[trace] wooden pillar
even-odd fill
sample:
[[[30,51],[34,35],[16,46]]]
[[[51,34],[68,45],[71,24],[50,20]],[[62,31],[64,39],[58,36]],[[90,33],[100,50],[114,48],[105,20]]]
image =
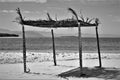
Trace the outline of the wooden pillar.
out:
[[[80,68],[80,72],[81,74],[79,75],[82,75],[82,44],[81,31],[81,25],[79,21],[78,17],[76,13],[72,8],[68,8],[69,12],[70,10],[76,18],[77,21],[76,21],[78,25],[78,37],[79,49],[79,60]]]
[[[16,9],[18,14],[20,18],[20,23],[22,26],[22,32],[23,44],[23,60],[24,72],[27,73],[26,68],[26,43],[25,34],[25,30],[23,22],[24,21],[22,17],[22,15],[19,8],[17,9]]]
[[[27,72],[26,69],[26,42],[25,33],[25,29],[24,25],[22,25],[22,29],[23,39],[23,56],[24,68],[24,72],[26,73]]]
[[[53,48],[53,54],[54,66],[56,66],[57,65],[56,60],[56,56],[55,47],[54,34],[53,29],[51,29],[52,38]]]
[[[98,52],[99,62],[99,66],[101,69],[102,65],[101,58],[100,50],[99,39],[98,30],[98,26],[96,26],[96,31],[97,43]]]
[[[78,24],[78,36],[79,48],[79,62],[81,71],[82,73],[82,66],[83,68],[82,63],[82,44],[81,31],[81,25],[79,21]]]

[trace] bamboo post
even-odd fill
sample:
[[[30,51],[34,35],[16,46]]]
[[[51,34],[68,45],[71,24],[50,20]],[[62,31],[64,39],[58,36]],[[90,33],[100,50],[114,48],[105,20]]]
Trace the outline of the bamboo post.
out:
[[[23,19],[19,8],[17,10],[18,15],[19,14],[21,22],[22,28],[22,32],[23,44],[23,62],[24,64],[23,63],[24,68],[24,72],[27,73],[26,68],[26,45],[25,32],[25,28],[23,23]]]
[[[96,26],[96,31],[97,43],[98,52],[99,62],[99,67],[101,68],[102,67],[101,58],[100,50],[99,39],[98,30],[98,26]]]
[[[54,66],[56,66],[57,65],[56,60],[56,56],[55,47],[54,34],[53,29],[51,29],[52,38],[53,48],[53,54]]]

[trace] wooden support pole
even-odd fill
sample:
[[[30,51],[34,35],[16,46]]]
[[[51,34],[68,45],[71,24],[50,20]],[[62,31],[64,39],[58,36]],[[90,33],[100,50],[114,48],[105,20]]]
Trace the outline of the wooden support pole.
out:
[[[17,9],[16,9],[18,14],[20,18],[20,22],[22,26],[22,32],[23,44],[23,61],[24,65],[23,63],[24,68],[24,72],[27,73],[26,66],[26,43],[25,34],[25,30],[23,22],[24,21],[22,17],[22,15],[19,8]]]
[[[96,26],[96,31],[97,43],[98,52],[99,62],[99,67],[101,68],[102,67],[101,58],[100,50],[99,39],[98,30],[98,26]]]
[[[82,44],[81,31],[81,25],[78,21],[78,38],[79,42],[78,40],[79,44],[79,59],[81,74],[82,72],[82,66],[83,68],[82,63]]]
[[[27,73],[26,68],[26,44],[25,33],[25,29],[24,25],[22,25],[22,29],[23,39],[23,56],[24,68],[24,72]]]
[[[55,47],[54,34],[53,29],[51,29],[52,38],[53,48],[53,54],[54,66],[57,66],[56,57]]]
[[[80,75],[84,74],[83,73],[82,68],[83,67],[82,64],[82,44],[81,31],[81,23],[79,21],[78,17],[76,13],[72,8],[68,8],[69,12],[70,10],[76,18],[77,21],[76,21],[78,25],[78,40],[79,46],[78,44],[79,48],[79,58],[80,70]]]
[[[77,21],[76,21],[78,25],[78,37],[79,49],[79,58],[80,70],[81,76],[82,74],[82,44],[81,31],[81,23],[79,21],[78,17],[76,13],[72,8],[68,8],[69,12],[70,10],[76,18]]]

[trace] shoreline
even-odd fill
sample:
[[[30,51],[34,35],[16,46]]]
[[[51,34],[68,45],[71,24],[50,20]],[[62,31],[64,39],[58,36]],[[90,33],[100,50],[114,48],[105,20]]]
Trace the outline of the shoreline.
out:
[[[10,64],[23,63],[23,55],[22,51],[0,51],[0,64]],[[53,61],[53,54],[52,52],[48,52],[34,51],[27,51],[26,54],[27,58],[27,62],[32,62],[30,63],[36,62],[40,62]],[[64,52],[56,52],[56,57],[57,61],[61,61],[68,60],[66,61],[71,60],[79,60],[79,53],[77,52],[66,52],[62,51]],[[101,56],[102,60],[105,59],[109,60],[110,59],[118,59],[119,61],[120,57],[120,54],[116,53],[101,53]],[[83,59],[86,60],[98,60],[98,53],[85,53],[84,51],[83,55]]]

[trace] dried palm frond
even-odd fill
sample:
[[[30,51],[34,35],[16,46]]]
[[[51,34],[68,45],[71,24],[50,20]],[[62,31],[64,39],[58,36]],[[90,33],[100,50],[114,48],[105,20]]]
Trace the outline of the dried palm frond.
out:
[[[22,24],[24,20],[23,20],[20,10],[20,8],[16,9],[16,10],[19,16],[20,21],[18,21]]]
[[[15,10],[17,11],[17,12],[20,16],[21,21],[23,21],[22,14],[21,16],[20,8],[19,8]]]
[[[88,22],[89,18],[87,17],[85,22],[89,23]]]
[[[47,11],[48,20],[52,21],[52,19]]]
[[[55,19],[57,22],[57,14],[55,14]]]
[[[97,26],[100,22],[98,18],[95,18],[95,22]]]
[[[70,10],[76,18],[78,22],[78,17],[76,12],[71,8],[68,8],[69,12]]]
[[[89,20],[88,23],[92,23],[90,22],[92,21],[96,18],[93,18]]]
[[[85,22],[84,18],[82,17],[84,16],[80,16],[81,20],[84,22]]]

